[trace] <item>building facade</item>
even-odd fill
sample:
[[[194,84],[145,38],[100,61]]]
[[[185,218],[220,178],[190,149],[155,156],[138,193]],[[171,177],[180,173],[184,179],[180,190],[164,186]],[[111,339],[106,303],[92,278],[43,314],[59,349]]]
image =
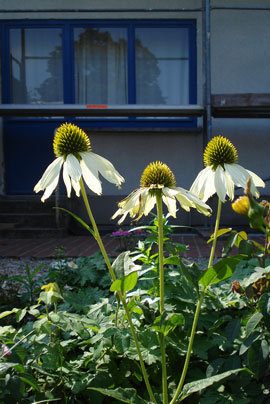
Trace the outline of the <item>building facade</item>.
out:
[[[5,116],[1,117],[0,190],[1,195],[32,195],[34,186],[53,157],[52,142],[55,129],[63,122],[72,122],[83,128],[89,135],[93,151],[109,159],[126,179],[121,191],[103,180],[103,197],[91,196],[98,222],[107,223],[116,207],[116,202],[139,186],[141,173],[150,162],[158,160],[165,162],[174,172],[178,186],[189,189],[198,172],[203,166],[203,149],[209,137],[221,134],[229,138],[238,149],[239,163],[265,179],[269,177],[269,142],[268,95],[270,91],[270,9],[268,0],[165,0],[123,1],[78,0],[75,7],[72,0],[56,1],[25,0],[21,6],[16,0],[2,0],[0,5],[1,29],[1,103],[34,107],[33,116]],[[86,106],[89,110],[132,105],[149,107],[166,106],[195,106],[195,112],[187,116],[181,114],[137,116],[95,116],[93,112],[88,116],[70,116],[63,111],[63,116],[38,116],[40,106],[63,106],[72,104]],[[264,94],[266,111],[262,116],[251,108],[245,114],[230,117],[224,113],[212,114],[213,95],[234,95],[237,104],[240,95],[244,95],[244,107],[252,107],[247,94],[251,94],[259,110],[258,99]],[[184,222],[199,225],[205,222],[193,211],[191,215],[183,214]],[[269,195],[268,181],[264,194]],[[198,111],[204,109],[206,118]]]

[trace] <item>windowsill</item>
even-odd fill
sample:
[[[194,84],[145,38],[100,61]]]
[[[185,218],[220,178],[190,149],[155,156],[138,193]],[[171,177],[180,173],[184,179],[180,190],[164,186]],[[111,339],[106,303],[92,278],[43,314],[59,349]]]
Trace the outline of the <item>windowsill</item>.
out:
[[[118,128],[114,127],[93,127],[89,128],[88,126],[88,128],[84,128],[85,133],[90,132],[115,133],[115,132],[126,133],[134,133],[138,134],[153,133],[167,133],[184,134],[188,133],[193,134],[200,134],[204,131],[202,127],[196,127],[192,128],[188,127],[184,128],[185,127],[173,128],[168,127],[166,128],[150,128],[122,127]]]

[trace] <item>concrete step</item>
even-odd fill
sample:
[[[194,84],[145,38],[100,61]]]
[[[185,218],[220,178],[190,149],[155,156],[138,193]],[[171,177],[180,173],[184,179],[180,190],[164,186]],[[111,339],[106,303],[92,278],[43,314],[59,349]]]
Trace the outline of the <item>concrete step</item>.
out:
[[[68,220],[67,216],[60,211],[57,212],[53,207],[56,205],[54,197],[53,199],[44,203],[40,202],[40,196],[32,195],[9,195],[7,196],[0,196],[0,237],[11,238],[25,238],[58,237],[64,237],[67,233],[67,228]],[[65,201],[60,201],[62,207],[65,207]],[[56,217],[58,214],[58,220]]]
[[[30,213],[25,212],[21,213],[12,213],[0,214],[0,223],[4,224],[7,223],[12,223],[17,227],[23,226],[40,227],[57,227],[56,223],[56,219],[55,212],[51,213]]]
[[[39,239],[42,238],[59,238],[64,237],[68,235],[67,229],[65,228],[59,228],[29,227],[20,227],[16,228],[16,227],[3,228],[2,229],[0,225],[0,238],[16,238],[20,239],[35,238]]]
[[[40,200],[40,198],[29,196],[29,198],[20,196],[17,197],[13,196],[12,197],[6,196],[0,198],[0,213],[15,213],[28,212],[30,213],[34,211],[36,213],[42,213],[51,211],[55,211],[53,209],[56,205],[55,201],[47,201],[43,204]]]

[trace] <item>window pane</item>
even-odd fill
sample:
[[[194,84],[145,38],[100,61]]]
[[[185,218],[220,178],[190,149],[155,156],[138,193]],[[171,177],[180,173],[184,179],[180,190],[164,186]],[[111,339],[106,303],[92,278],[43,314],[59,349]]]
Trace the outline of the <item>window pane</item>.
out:
[[[188,29],[182,28],[155,28],[137,28],[135,32],[136,34],[136,42],[135,46],[136,52],[136,102],[139,104],[189,104],[189,52]]]
[[[63,103],[63,74],[61,29],[51,28],[22,28],[20,29],[10,29],[10,36],[11,86],[11,102],[16,103],[28,103],[32,104],[39,103]]]
[[[74,30],[75,73],[75,102],[85,104],[126,104],[128,95],[127,92],[127,32],[125,28],[78,28]]]

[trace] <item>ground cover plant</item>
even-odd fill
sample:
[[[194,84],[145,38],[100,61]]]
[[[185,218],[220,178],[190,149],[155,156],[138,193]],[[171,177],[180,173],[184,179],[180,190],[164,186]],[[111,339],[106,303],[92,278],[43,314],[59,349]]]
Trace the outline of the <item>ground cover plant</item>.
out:
[[[0,368],[0,403],[93,403],[172,404],[181,402],[206,404],[237,403],[268,403],[270,399],[269,367],[270,279],[269,244],[269,205],[266,201],[260,204],[253,198],[258,196],[257,186],[264,186],[260,178],[237,164],[237,151],[228,140],[220,136],[211,140],[205,151],[204,158],[206,168],[200,173],[189,191],[176,186],[174,175],[166,164],[159,162],[149,164],[142,175],[140,187],[119,203],[114,218],[120,215],[119,225],[129,215],[136,220],[149,215],[156,205],[156,214],[148,225],[134,227],[130,232],[144,231],[129,251],[122,251],[114,260],[107,255],[89,204],[84,184],[97,193],[102,193],[98,172],[119,187],[124,179],[108,161],[90,151],[90,143],[85,133],[73,125],[64,123],[57,132],[54,142],[56,159],[48,168],[35,188],[36,192],[44,189],[43,201],[50,196],[57,184],[61,167],[68,197],[73,187],[78,197],[82,193],[90,223],[84,222],[72,212],[68,212],[86,228],[99,245],[101,252],[85,259],[80,258],[72,262],[63,255],[50,267],[37,294],[33,277],[38,269],[27,269],[29,292],[24,307],[5,307],[0,319],[12,319],[0,328],[0,336],[2,345]],[[176,216],[176,201],[185,209],[193,208],[208,216],[212,211],[205,201],[215,193],[219,196],[215,230],[210,240],[211,250],[209,259],[204,263],[194,262],[184,257],[189,247],[172,242],[173,228],[167,220]],[[263,245],[248,239],[248,233],[219,228],[222,204],[226,202],[226,194],[232,201],[234,197],[234,185],[245,187],[245,194],[232,205],[234,210],[247,216],[251,227],[260,230],[266,238]],[[217,237],[228,237],[221,260],[214,260]],[[170,213],[164,214],[162,201]],[[232,247],[238,250],[232,254]]]

